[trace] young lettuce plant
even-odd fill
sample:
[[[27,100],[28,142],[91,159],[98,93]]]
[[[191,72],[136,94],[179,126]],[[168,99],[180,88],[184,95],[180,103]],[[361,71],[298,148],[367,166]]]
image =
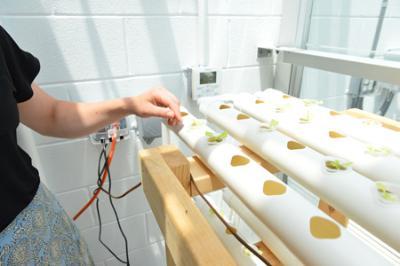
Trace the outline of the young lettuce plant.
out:
[[[366,148],[365,152],[373,156],[389,156],[392,152],[389,148],[381,146],[368,145]]]
[[[330,160],[326,160],[325,163],[325,167],[326,167],[328,171],[333,172],[341,171],[345,171],[353,164],[350,162],[346,162],[342,161],[339,159],[334,159]]]
[[[207,139],[209,144],[215,144],[219,143],[223,141],[227,138],[228,134],[226,131],[223,132],[219,134],[215,134],[211,132],[207,131],[205,133],[206,138],[207,137],[209,138]]]
[[[304,106],[308,107],[318,105],[322,105],[323,103],[323,101],[312,99],[304,99],[302,100],[304,105]]]
[[[277,113],[281,113],[286,111],[292,107],[290,104],[280,104],[275,107],[275,112]]]
[[[206,125],[206,120],[202,119],[193,119],[191,124],[191,128],[193,129],[197,129],[202,127]]]
[[[299,122],[304,124],[309,123],[312,121],[313,117],[313,116],[310,111],[307,111],[304,115],[299,118]]]
[[[392,203],[399,202],[399,197],[389,190],[384,183],[380,182],[376,182],[376,187],[379,194],[384,200]]]
[[[270,122],[266,123],[262,123],[260,124],[260,128],[261,130],[270,131],[276,130],[277,126],[278,128],[279,122],[280,121],[273,119]]]

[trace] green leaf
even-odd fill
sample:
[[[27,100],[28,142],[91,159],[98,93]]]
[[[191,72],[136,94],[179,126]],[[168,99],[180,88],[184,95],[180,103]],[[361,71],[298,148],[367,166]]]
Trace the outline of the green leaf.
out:
[[[270,128],[274,128],[278,126],[279,125],[279,121],[274,119],[273,118],[270,122]]]
[[[211,132],[207,131],[205,132],[205,136],[209,137],[213,137],[215,135]]]
[[[208,142],[216,142],[217,141],[217,137],[213,136],[208,138]]]
[[[217,135],[214,135],[214,134],[210,132],[206,132],[205,134],[208,138],[208,142],[218,142],[218,143],[223,141],[228,135],[229,134],[225,131]]]
[[[382,191],[383,192],[387,190],[386,186],[382,183],[378,182],[376,184],[376,189],[377,187],[378,191]]]
[[[218,139],[219,138],[225,139],[228,135],[227,131],[226,131],[222,132],[222,133],[218,135]]]
[[[352,162],[347,162],[341,165],[346,168],[347,168],[351,166],[352,164]]]

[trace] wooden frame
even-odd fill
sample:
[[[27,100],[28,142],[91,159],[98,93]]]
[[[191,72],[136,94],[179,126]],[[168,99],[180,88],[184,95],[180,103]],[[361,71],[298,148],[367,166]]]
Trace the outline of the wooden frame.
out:
[[[167,259],[168,265],[236,265],[233,259],[194,204],[182,184],[189,184],[190,168],[189,163],[176,147],[172,146],[164,146],[157,148],[140,151],[142,178],[142,182],[144,191],[165,239]]]
[[[226,187],[219,180],[216,175],[207,168],[196,155],[186,158],[174,145],[167,145],[156,148],[144,150],[140,152],[143,189],[166,241],[167,265],[235,265],[234,261],[213,230],[206,221],[190,198],[197,195],[196,191],[190,183],[190,173],[200,190],[204,193],[215,191]],[[265,168],[273,173],[279,172],[277,169],[244,146],[241,146],[242,151]],[[263,251],[263,256],[273,265],[282,265],[277,258],[263,242],[257,242],[256,246]],[[188,228],[193,229],[188,232]]]

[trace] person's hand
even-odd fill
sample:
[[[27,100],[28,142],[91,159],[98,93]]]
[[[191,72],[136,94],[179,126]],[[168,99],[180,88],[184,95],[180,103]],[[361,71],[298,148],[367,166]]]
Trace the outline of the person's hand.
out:
[[[137,96],[132,97],[132,108],[134,113],[142,117],[149,117],[153,116],[160,117],[164,118],[168,120],[169,125],[176,125],[181,121],[180,104],[179,100],[170,92],[166,89],[162,87],[158,87],[149,90]]]

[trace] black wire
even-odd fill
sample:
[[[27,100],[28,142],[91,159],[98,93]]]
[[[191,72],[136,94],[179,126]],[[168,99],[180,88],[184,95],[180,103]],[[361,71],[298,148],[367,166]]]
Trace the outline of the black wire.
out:
[[[113,198],[116,199],[120,199],[126,196],[141,186],[142,184],[143,183],[139,182],[135,185],[120,195],[116,196],[114,195],[109,191],[105,189],[104,188],[101,183],[101,179],[98,179],[97,182],[97,186],[96,190],[100,189],[100,190],[109,195]],[[106,164],[103,164],[103,166],[101,170],[100,169],[100,161],[104,153],[103,149],[102,152],[100,154],[98,166],[98,176],[101,176],[105,170]],[[107,147],[107,144],[104,145]]]
[[[110,204],[112,208],[121,234],[124,239],[126,255],[126,262],[120,258],[103,242],[101,238],[102,232],[102,224],[99,205],[99,199],[96,200],[96,206],[97,214],[99,221],[99,236],[98,238],[101,244],[119,261],[127,265],[130,265],[129,256],[128,241],[126,236],[123,230],[120,222],[119,217],[113,202],[111,193],[107,193],[109,197]],[[107,149],[107,144],[103,144],[103,147],[99,157],[98,164],[98,177],[97,181],[98,187],[96,190],[100,189],[104,190],[101,185],[101,178],[105,171],[107,171],[108,181],[109,182],[108,187],[108,192],[112,191],[111,190],[111,175],[109,167],[107,162],[108,158],[106,147]],[[100,169],[102,159],[103,157],[105,161],[102,168]]]
[[[198,194],[205,202],[217,217],[224,225],[229,232],[246,248],[263,262],[266,266],[271,266],[270,262],[259,253],[242,238],[234,231],[232,227],[222,216],[206,198],[202,192],[201,192],[193,178],[192,174],[190,174],[190,182],[194,187]]]

